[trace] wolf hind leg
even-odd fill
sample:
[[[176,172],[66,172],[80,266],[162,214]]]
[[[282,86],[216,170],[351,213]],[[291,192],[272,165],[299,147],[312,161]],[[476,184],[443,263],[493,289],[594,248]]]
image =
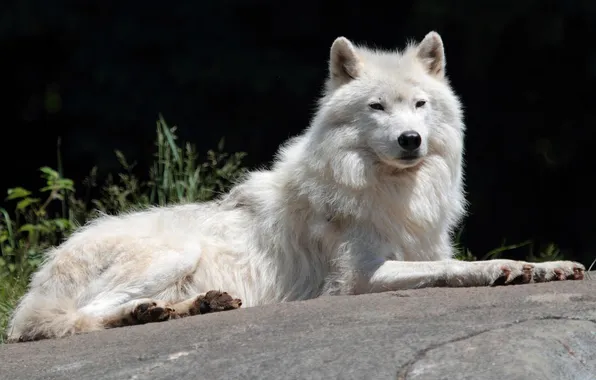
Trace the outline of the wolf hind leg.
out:
[[[102,323],[105,328],[113,328],[165,321],[170,319],[174,316],[174,311],[164,301],[148,299],[140,299],[131,301],[119,307],[115,310],[102,318]]]
[[[232,310],[240,308],[243,302],[240,299],[231,297],[227,292],[212,290],[206,293],[195,296],[174,304],[169,304],[164,301],[149,299],[141,299],[132,301],[119,307],[113,312],[103,318],[102,323],[105,328],[112,328],[165,321],[190,316]]]
[[[231,297],[227,292],[212,290],[206,293],[195,296],[170,306],[175,310],[176,319],[181,317],[225,311],[237,309],[241,307],[242,303],[240,299]]]

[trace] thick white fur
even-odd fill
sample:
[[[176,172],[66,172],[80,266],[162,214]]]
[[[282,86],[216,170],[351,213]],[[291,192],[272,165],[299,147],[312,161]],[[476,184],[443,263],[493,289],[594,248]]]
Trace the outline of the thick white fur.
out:
[[[452,260],[450,234],[465,213],[462,163],[464,132],[461,107],[446,78],[443,45],[438,33],[430,32],[419,45],[411,44],[402,52],[377,51],[357,46],[340,36],[331,47],[329,78],[310,127],[282,147],[271,170],[254,171],[224,196],[212,202],[159,208],[117,216],[104,216],[81,228],[61,245],[47,252],[47,261],[33,277],[30,288],[14,312],[9,331],[9,340],[59,337],[103,328],[102,319],[129,309],[144,298],[174,303],[215,288],[241,298],[246,307],[338,294],[354,294],[431,286],[474,286],[491,284],[507,270],[517,277],[525,264],[506,260],[469,263]],[[420,159],[404,162],[397,140],[400,133],[411,129],[421,134]],[[536,264],[543,281],[569,274],[582,265],[568,262]],[[381,102],[385,110],[371,109],[370,102]],[[418,101],[427,103],[417,108]]]

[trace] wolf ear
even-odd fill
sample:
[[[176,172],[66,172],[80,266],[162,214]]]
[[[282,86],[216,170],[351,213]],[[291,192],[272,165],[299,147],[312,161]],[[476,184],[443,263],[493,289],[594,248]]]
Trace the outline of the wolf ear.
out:
[[[420,43],[417,48],[417,56],[427,68],[429,74],[442,79],[445,75],[445,68],[446,62],[444,52],[444,46],[441,38],[438,32],[430,31]]]
[[[344,84],[358,77],[361,69],[361,63],[354,46],[346,37],[338,37],[333,43],[331,47],[330,53],[329,70],[330,80],[337,86]]]

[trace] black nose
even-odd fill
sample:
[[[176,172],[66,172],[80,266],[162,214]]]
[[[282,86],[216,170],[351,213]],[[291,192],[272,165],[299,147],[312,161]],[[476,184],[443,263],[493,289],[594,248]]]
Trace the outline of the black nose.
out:
[[[417,132],[413,131],[407,131],[403,133],[398,137],[398,143],[401,147],[403,149],[410,152],[415,150],[419,148],[421,144],[421,136]]]

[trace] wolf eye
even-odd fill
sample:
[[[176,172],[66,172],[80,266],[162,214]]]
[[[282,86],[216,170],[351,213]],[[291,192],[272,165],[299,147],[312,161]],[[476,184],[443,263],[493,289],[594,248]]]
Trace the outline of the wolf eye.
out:
[[[415,103],[416,108],[418,108],[423,107],[426,103],[426,101],[424,100],[420,100]]]
[[[383,105],[381,103],[377,102],[374,102],[369,104],[369,107],[375,110],[378,110],[383,111],[385,109]]]

